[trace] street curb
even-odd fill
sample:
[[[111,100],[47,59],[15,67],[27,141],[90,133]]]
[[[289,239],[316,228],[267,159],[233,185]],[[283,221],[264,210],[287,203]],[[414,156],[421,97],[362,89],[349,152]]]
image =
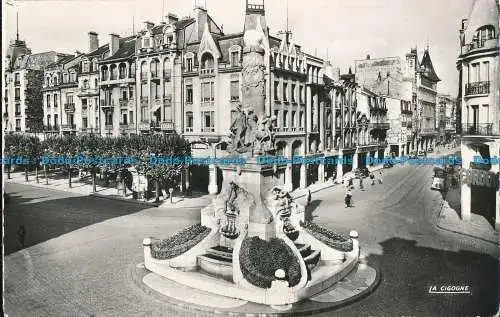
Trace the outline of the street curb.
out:
[[[256,313],[240,312],[222,311],[215,308],[184,302],[164,295],[150,288],[143,282],[142,278],[147,274],[151,272],[144,267],[138,268],[138,264],[130,264],[128,273],[130,280],[146,294],[155,297],[153,298],[165,303],[173,308],[189,314],[203,313],[213,316],[235,316],[248,317],[252,316],[259,317],[284,317],[307,316],[328,312],[334,312],[338,309],[354,303],[358,302],[373,293],[378,287],[382,281],[382,275],[380,270],[370,267],[376,271],[375,281],[362,292],[340,301],[336,302],[331,306],[311,309],[307,311],[283,312],[272,312]],[[143,261],[139,263],[143,265]]]
[[[450,232],[453,233],[458,234],[472,238],[474,238],[482,241],[485,242],[497,245],[500,245],[500,241],[493,241],[476,236],[466,233],[447,228],[441,225],[441,221],[440,221],[445,205],[446,199],[449,193],[449,190],[446,194],[445,198],[443,200],[439,209],[438,219],[437,220],[436,227],[444,231]]]
[[[122,199],[124,198],[110,196],[97,193],[90,193],[89,196],[92,196],[104,199],[119,201],[123,202],[127,202],[129,203],[143,205],[153,207],[158,207],[162,204],[160,203],[162,202],[158,203],[141,201],[133,199]]]

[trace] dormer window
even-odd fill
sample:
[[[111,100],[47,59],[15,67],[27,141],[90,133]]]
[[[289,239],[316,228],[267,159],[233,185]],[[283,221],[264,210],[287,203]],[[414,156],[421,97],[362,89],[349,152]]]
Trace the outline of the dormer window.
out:
[[[150,48],[151,46],[151,39],[149,37],[145,37],[144,39],[143,37],[143,43],[142,47],[145,48]]]
[[[241,54],[241,47],[236,45],[234,45],[229,49],[230,57],[230,65],[233,67],[240,66]]]
[[[68,74],[65,73],[63,76],[63,83],[68,83]],[[57,78],[55,81],[57,82]]]
[[[71,82],[75,82],[76,80],[76,73],[72,73],[74,72],[70,73],[70,80]]]

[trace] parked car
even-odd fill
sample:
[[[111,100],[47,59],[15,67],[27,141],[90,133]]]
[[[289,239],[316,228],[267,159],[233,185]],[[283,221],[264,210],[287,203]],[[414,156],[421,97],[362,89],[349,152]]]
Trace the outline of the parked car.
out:
[[[411,151],[409,154],[409,158],[412,159],[418,158],[417,157],[417,151]]]
[[[434,170],[434,174],[431,186],[431,189],[434,190],[445,191],[447,188],[446,174],[445,170],[439,167],[435,167]]]
[[[434,149],[431,147],[429,147],[427,151],[429,153],[433,153]]]
[[[418,150],[417,157],[417,158],[421,158],[426,157],[426,152],[422,150],[420,150],[419,152]]]
[[[384,163],[383,168],[392,168],[393,166],[393,164],[389,161],[388,161]]]
[[[364,178],[369,176],[369,170],[365,167],[361,167],[363,168],[357,168],[355,171],[355,177],[357,178],[364,177]]]

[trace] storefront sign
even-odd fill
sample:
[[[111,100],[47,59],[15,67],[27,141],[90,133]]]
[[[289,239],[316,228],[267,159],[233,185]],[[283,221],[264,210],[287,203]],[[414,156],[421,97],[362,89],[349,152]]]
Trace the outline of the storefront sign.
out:
[[[484,187],[497,188],[498,190],[499,184],[499,173],[493,173],[488,171],[473,169],[467,170],[462,170],[462,177],[463,183],[470,185],[482,186]]]

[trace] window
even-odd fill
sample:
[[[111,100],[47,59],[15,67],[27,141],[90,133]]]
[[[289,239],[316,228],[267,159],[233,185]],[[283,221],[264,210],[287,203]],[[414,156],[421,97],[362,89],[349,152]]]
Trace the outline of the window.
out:
[[[73,102],[73,95],[71,94],[67,94],[66,96],[66,100],[68,104],[72,104]]]
[[[231,54],[231,66],[238,66],[239,64],[239,52],[237,51],[232,51]]]
[[[291,122],[291,126],[294,127],[296,126],[296,111],[292,111],[291,116],[292,114]]]
[[[206,83],[202,83],[201,96],[201,101],[205,103],[208,102],[213,102],[214,100],[214,82],[204,82]]]
[[[192,72],[193,70],[193,58],[191,57],[187,58],[186,59],[186,65],[185,67],[187,72]]]
[[[15,73],[15,82],[17,85],[20,81],[20,74],[19,73]]]
[[[239,81],[237,80],[233,80],[232,82],[231,80],[230,91],[231,97],[231,101],[237,101],[240,99],[239,96]]]
[[[63,74],[63,83],[68,83],[68,74]]]
[[[300,111],[299,114],[299,127],[303,128],[304,126],[304,115],[302,111]]]
[[[54,114],[54,127],[57,127],[59,122],[58,115],[59,114]]]
[[[85,79],[82,84],[82,88],[86,89],[89,88],[89,84],[88,80]]]
[[[126,65],[123,63],[122,62],[119,66],[119,77],[120,79],[124,79],[126,76]]]
[[[147,122],[149,120],[149,116],[148,107],[141,107],[141,121],[143,122]]]
[[[15,99],[18,99],[16,100],[20,99],[20,88],[15,88]]]
[[[213,132],[215,131],[214,124],[214,111],[205,111],[203,112],[202,113],[203,123],[202,128],[203,126],[203,131],[201,132]]]
[[[151,84],[152,92],[152,97],[153,95],[155,99],[159,99],[160,93],[160,89],[158,88],[160,88],[158,83],[153,82],[151,83],[152,85]]]
[[[47,115],[46,124],[48,126],[52,125],[51,124],[51,115]]]
[[[121,116],[121,120],[120,124],[127,125],[128,123],[127,113],[126,111],[122,111]]]
[[[89,118],[85,117],[83,118],[82,119],[82,129],[87,129],[88,125],[88,119]]]
[[[129,123],[132,124],[134,123],[134,119],[132,118],[134,118],[133,113],[133,111],[129,111]]]
[[[16,130],[20,130],[21,128],[21,119],[16,119]]]
[[[188,111],[187,113],[186,111],[186,132],[193,132],[193,126],[194,122],[193,117],[193,112]]]
[[[58,97],[55,93],[54,98],[54,107],[58,107]]]
[[[296,85],[294,84],[292,84],[291,89],[292,90],[291,94],[292,102],[296,102]]]
[[[49,107],[51,106],[50,100],[51,102],[51,97],[52,96],[48,95],[46,97],[46,106]]]
[[[287,83],[283,83],[283,100],[284,102],[288,102],[289,101],[288,96],[288,85]]]
[[[475,82],[479,81],[480,76],[479,63],[475,63],[470,66],[472,66],[471,73],[471,82]]]
[[[88,105],[87,103],[87,99],[83,98],[82,101],[82,109],[86,109]]]
[[[131,100],[134,96],[134,88],[133,86],[129,86],[129,97]]]
[[[149,48],[151,46],[151,42],[149,37],[147,37],[143,39],[143,48]]]
[[[283,112],[283,127],[285,127],[285,128],[289,126],[288,117],[288,112],[289,111],[285,110]]]
[[[97,116],[95,119],[95,128],[98,128],[99,126],[99,119]]]
[[[87,61],[83,61],[85,62],[82,62],[82,72],[89,72],[89,63]]]
[[[186,103],[193,103],[193,85],[191,84],[187,85],[186,86]]]
[[[274,98],[275,100],[279,100],[279,83],[280,82],[276,81],[274,83]]]
[[[483,66],[482,77],[481,81],[488,81],[490,80],[489,75],[489,62],[487,61],[485,62],[483,62]]]
[[[279,110],[274,110],[274,117],[275,117],[277,121],[276,123],[277,127],[281,127],[280,112]]]
[[[148,97],[149,93],[148,95],[148,87],[147,83],[143,83],[141,86],[141,97],[143,98]]]
[[[15,111],[16,115],[20,114],[21,112],[21,107],[19,103],[16,103],[15,106]]]

